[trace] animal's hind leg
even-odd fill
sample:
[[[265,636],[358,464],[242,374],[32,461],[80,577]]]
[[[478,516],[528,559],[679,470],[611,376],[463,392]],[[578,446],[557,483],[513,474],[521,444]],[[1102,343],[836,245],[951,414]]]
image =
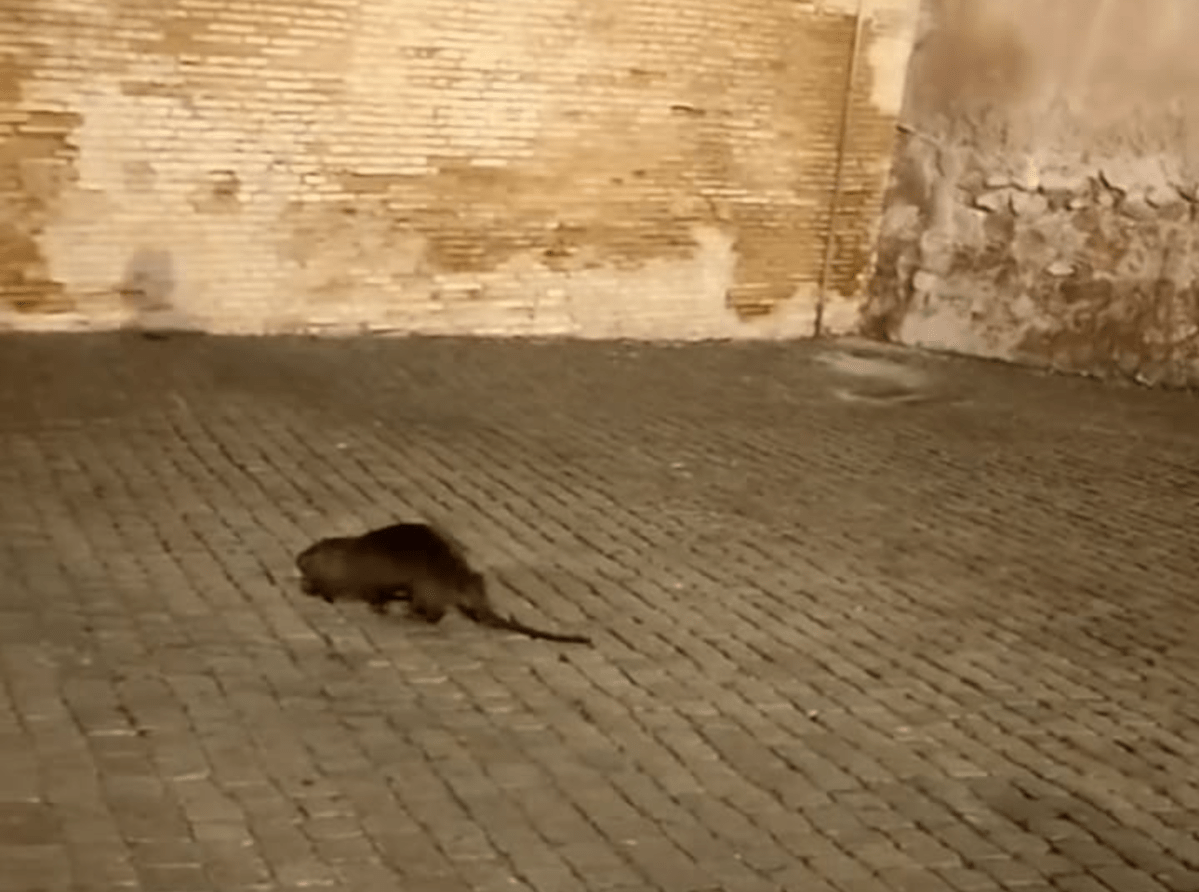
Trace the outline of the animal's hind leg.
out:
[[[409,614],[430,624],[437,624],[444,616],[446,612],[445,608],[439,605],[425,604],[419,604],[414,601],[410,607]]]
[[[412,595],[410,586],[402,586],[394,589],[384,588],[373,590],[366,599],[372,611],[381,615],[385,614],[390,604],[395,601],[411,600]]]
[[[421,586],[414,586],[411,590],[411,599],[409,609],[409,614],[431,624],[436,624],[443,618],[446,612],[446,607],[437,599],[435,591],[431,595],[430,591]]]
[[[459,609],[465,617],[478,624],[484,624],[487,617],[487,611],[475,605],[463,605]]]

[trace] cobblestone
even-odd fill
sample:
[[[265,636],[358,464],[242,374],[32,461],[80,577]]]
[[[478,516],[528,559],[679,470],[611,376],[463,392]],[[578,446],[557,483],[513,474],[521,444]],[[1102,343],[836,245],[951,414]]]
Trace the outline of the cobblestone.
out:
[[[0,803],[0,892],[101,889],[470,892],[1053,890],[1068,892],[1199,889],[1199,621],[1196,616],[1199,413],[1193,398],[846,343],[665,346],[412,339],[342,341],[46,335],[0,339]],[[493,578],[496,601],[531,621],[595,633],[595,648],[571,648],[495,633],[452,617],[433,629],[300,595],[291,556],[311,539],[420,515],[447,521]],[[860,373],[900,364],[915,398],[889,402]]]

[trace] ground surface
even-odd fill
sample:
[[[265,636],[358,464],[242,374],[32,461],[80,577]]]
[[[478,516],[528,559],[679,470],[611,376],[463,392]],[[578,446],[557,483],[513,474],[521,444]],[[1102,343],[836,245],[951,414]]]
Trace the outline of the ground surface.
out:
[[[1199,404],[1189,396],[1106,386],[983,363],[894,354],[895,365],[818,344],[666,347],[450,341],[164,340],[114,336],[2,338],[0,353],[0,890],[345,890],[355,892],[646,890],[978,892],[996,889],[1135,892],[1199,890]],[[313,538],[418,515],[447,521],[495,577],[495,600],[530,622],[597,633],[594,649],[530,642],[449,619],[436,629],[300,596],[290,556]]]

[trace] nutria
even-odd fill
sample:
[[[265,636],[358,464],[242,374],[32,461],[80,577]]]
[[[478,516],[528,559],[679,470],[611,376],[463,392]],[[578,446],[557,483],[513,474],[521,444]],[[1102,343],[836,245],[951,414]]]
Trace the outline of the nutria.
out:
[[[335,600],[362,600],[377,614],[385,614],[392,601],[408,600],[410,614],[432,624],[438,623],[449,609],[456,608],[474,622],[488,627],[522,633],[530,637],[568,643],[592,643],[588,636],[559,634],[540,630],[496,613],[489,600],[483,575],[471,567],[461,547],[445,532],[428,523],[400,523],[376,529],[356,537],[334,537],[318,540],[296,556],[303,592],[331,603]]]

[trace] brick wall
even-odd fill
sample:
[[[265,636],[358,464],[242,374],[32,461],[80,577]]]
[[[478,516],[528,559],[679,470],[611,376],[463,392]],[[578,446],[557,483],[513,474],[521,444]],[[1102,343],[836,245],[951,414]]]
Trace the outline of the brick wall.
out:
[[[0,0],[0,326],[62,328],[169,322],[219,331],[377,330],[688,337],[808,334],[822,294],[825,328],[846,329],[856,324],[914,26],[914,0],[863,0],[859,31],[856,0],[423,0],[180,0],[167,4],[93,0]],[[851,103],[844,102],[852,47],[857,45]]]

